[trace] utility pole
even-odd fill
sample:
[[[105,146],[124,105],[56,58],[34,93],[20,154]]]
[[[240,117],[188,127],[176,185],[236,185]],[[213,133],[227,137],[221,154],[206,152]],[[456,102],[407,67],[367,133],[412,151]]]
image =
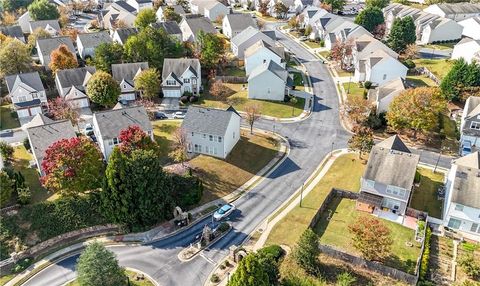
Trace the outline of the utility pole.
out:
[[[300,207],[302,207],[303,193],[304,188],[304,184],[302,184],[300,198]]]

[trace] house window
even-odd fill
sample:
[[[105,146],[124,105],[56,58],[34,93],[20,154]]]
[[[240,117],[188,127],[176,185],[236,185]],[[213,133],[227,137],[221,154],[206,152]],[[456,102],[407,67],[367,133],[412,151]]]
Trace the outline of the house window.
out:
[[[448,223],[448,226],[449,228],[458,229],[460,228],[461,221],[457,219],[451,218],[450,219]]]
[[[202,153],[202,146],[197,144],[195,144],[194,147],[194,152],[200,153],[201,151]]]
[[[209,135],[209,141],[213,141],[213,136],[211,135]]]
[[[460,204],[456,204],[455,209],[455,210],[459,211],[463,211],[464,210],[464,206]]]
[[[32,98],[34,99],[38,98],[38,93],[34,92],[33,94],[32,92]]]
[[[190,83],[190,79],[189,78],[185,78],[184,81],[184,83]]]
[[[369,188],[374,188],[375,184],[375,181],[371,180],[365,180],[366,184],[366,187]]]
[[[172,86],[176,84],[176,81],[174,80],[167,80],[166,83],[166,85],[168,85]]]
[[[18,102],[25,102],[27,100],[26,97],[27,96],[19,96],[18,98]]]
[[[119,143],[118,140],[118,138],[113,138],[113,144],[116,145]]]
[[[206,139],[206,134],[203,134],[203,139]]]
[[[222,142],[222,137],[220,135],[218,138],[218,142]]]
[[[386,80],[387,76],[385,73],[383,76],[383,80]]]
[[[406,193],[407,192],[403,189],[395,186],[388,185],[386,191],[389,195],[390,194],[401,197],[405,197]]]
[[[267,93],[271,93],[271,90],[269,86],[267,89]]]
[[[109,146],[112,146],[113,144],[112,140],[109,140],[108,143]]]
[[[476,231],[480,232],[480,228],[478,226],[480,225],[477,223],[472,223],[472,225],[470,231],[473,232],[478,232]]]
[[[480,122],[472,122],[470,128],[473,129],[480,130]]]
[[[235,132],[233,132],[233,136],[234,140],[236,137],[235,136]]]
[[[191,136],[193,137],[194,136],[194,132],[191,132]]]

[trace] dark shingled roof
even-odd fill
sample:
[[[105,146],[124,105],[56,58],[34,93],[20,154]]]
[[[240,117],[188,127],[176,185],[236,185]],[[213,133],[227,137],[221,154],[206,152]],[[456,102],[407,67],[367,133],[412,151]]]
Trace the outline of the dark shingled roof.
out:
[[[70,37],[66,36],[60,36],[62,37],[57,37],[41,39],[38,39],[37,42],[40,49],[39,53],[40,53],[44,56],[50,56],[51,52],[56,49],[61,45],[63,44],[67,46],[70,52],[71,52],[76,55],[76,51],[72,41]]]
[[[24,73],[13,75],[9,75],[5,77],[6,84],[9,91],[10,92],[14,92],[12,91],[16,88],[16,84],[23,83],[30,87],[34,90],[37,91],[41,91],[45,90],[38,72],[33,72],[29,73]]]
[[[24,36],[22,31],[21,26],[17,25],[13,26],[4,26],[0,27],[0,32],[5,35],[8,36],[19,39],[23,39],[24,41]]]
[[[79,86],[83,86],[87,72],[93,75],[96,71],[96,67],[87,66],[86,67],[76,68],[71,69],[59,70],[57,71],[56,76],[62,87],[63,88],[74,86],[78,87]]]
[[[238,113],[232,108],[228,108],[227,110],[208,108],[197,106],[190,106],[187,111],[185,118],[182,123],[182,127],[188,132],[193,132],[212,135],[223,136],[225,135],[227,129],[232,116],[238,116]]]
[[[79,34],[78,35],[78,40],[80,41],[84,48],[96,47],[101,44],[104,43],[111,43],[112,41],[111,37],[109,36],[108,32],[104,31],[99,32]]]
[[[138,126],[145,132],[153,130],[152,125],[149,119],[146,111],[143,106],[135,106],[133,107],[128,107],[124,108],[105,111],[94,113],[94,118],[98,124],[98,128],[103,139],[112,139],[119,136],[121,130],[128,128],[130,126]]]
[[[451,200],[453,202],[474,208],[480,208],[480,154],[478,151],[453,161],[453,164],[457,165],[456,175],[453,187]]]
[[[172,35],[178,34],[182,34],[182,32],[177,22],[173,21],[168,21],[164,22],[161,22],[153,23],[150,25],[154,28],[159,29],[163,29],[167,34]]]
[[[23,108],[35,106],[39,106],[41,103],[40,99],[36,98],[38,99],[35,99],[28,101],[14,103],[15,107],[18,108]]]
[[[119,38],[120,38],[122,44],[125,44],[129,36],[133,35],[138,33],[138,29],[136,28],[119,28],[121,29],[116,29],[116,33],[117,33]]]
[[[162,73],[162,80],[166,80],[171,73],[175,77],[179,77],[189,68],[197,77],[201,69],[200,62],[198,59],[179,58],[179,59],[166,58],[164,61]]]
[[[31,31],[35,31],[38,27],[39,28],[45,29],[48,24],[50,26],[57,31],[60,31],[61,29],[58,20],[40,20],[38,21],[30,21],[29,24],[30,22]]]
[[[136,13],[136,9],[124,1],[117,1],[111,4],[111,5],[116,8],[122,10],[132,13]]]
[[[217,32],[213,25],[209,19],[205,17],[197,17],[193,18],[184,18],[183,21],[185,21],[192,31],[192,32],[196,37],[200,31],[202,31],[206,33],[211,33],[216,34]]]
[[[257,29],[257,25],[255,21],[250,14],[240,13],[236,13],[234,14],[230,14],[226,15],[224,21],[228,21],[232,30],[243,30],[251,26]]]
[[[113,78],[118,82],[122,82],[120,81],[125,80],[131,84],[133,80],[139,69],[143,70],[148,69],[149,65],[148,66],[148,62],[140,62],[136,63],[111,64]]]

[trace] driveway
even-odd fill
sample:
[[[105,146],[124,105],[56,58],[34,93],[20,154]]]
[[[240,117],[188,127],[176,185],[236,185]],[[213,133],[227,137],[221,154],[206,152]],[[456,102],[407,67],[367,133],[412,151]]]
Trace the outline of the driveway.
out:
[[[161,110],[167,110],[165,111],[172,110],[179,110],[179,98],[174,98],[166,97],[168,98],[163,98],[161,104],[160,103]]]

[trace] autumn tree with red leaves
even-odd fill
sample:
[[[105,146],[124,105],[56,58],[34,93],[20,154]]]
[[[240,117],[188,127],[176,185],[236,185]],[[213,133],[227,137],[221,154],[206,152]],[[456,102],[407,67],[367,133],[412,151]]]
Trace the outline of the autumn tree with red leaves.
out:
[[[137,149],[150,150],[156,150],[157,146],[155,142],[149,137],[147,133],[142,130],[138,125],[134,125],[122,130],[121,130],[119,138],[121,143],[118,146],[121,152],[125,154],[128,154]]]
[[[48,101],[49,110],[53,116],[55,120],[58,120],[67,119],[71,121],[72,125],[77,126],[80,118],[80,116],[77,110],[75,110],[74,106],[63,98],[62,97],[58,97],[56,98]]]
[[[349,40],[347,41],[337,41],[333,46],[331,50],[331,57],[335,60],[339,62],[340,62],[341,68],[344,69],[346,68],[346,59],[352,55],[353,43],[353,41]]]
[[[62,44],[56,49],[51,52],[51,61],[49,64],[50,69],[54,72],[55,74],[57,70],[65,69],[74,68],[78,67],[78,64],[76,56],[71,52],[69,50],[67,46]]]
[[[385,224],[375,217],[369,216],[362,216],[357,219],[357,221],[348,227],[351,234],[353,234],[353,246],[362,253],[363,257],[372,261],[382,261],[390,255],[391,247],[393,241],[390,234],[390,229]]]
[[[68,195],[75,195],[101,187],[104,171],[104,165],[100,151],[96,145],[88,137],[76,137],[74,138],[59,140],[48,147],[41,165],[44,175],[41,179],[43,186],[52,191]]]

